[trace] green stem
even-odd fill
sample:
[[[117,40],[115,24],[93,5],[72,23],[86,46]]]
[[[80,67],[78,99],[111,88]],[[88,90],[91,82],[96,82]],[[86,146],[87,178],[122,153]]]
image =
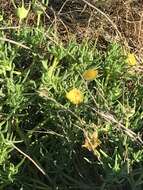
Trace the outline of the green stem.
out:
[[[51,67],[49,69],[49,78],[51,79],[56,68],[59,62],[57,58],[58,57],[54,57],[53,63]]]
[[[105,80],[105,88],[108,84],[109,78],[110,75],[108,74]]]
[[[127,129],[129,126],[129,117],[127,115],[126,120],[126,124],[125,125]]]
[[[40,23],[41,13],[38,13],[37,18],[37,27],[39,27]]]
[[[15,9],[17,9],[16,5],[14,1],[15,0],[11,0],[12,3]]]

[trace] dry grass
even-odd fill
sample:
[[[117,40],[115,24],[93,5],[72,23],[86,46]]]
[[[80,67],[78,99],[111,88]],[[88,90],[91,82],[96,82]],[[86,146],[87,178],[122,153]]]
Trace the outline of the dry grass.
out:
[[[86,1],[80,0],[81,1],[75,0],[67,0],[65,1],[60,1],[60,3],[55,3],[55,1],[50,1],[49,5],[46,10],[46,14],[42,21],[48,26],[54,26],[56,32],[58,31],[64,42],[68,41],[74,36],[80,42],[84,38],[95,39],[102,48],[106,47],[107,43],[111,41],[117,41],[121,40],[119,36],[119,31],[122,36],[122,42],[127,43],[126,44],[130,51],[133,51],[138,54],[140,63],[141,62],[143,50],[143,7],[142,0],[135,1],[131,0],[109,0],[105,1],[105,0],[100,1],[90,0],[86,0],[101,11],[104,13],[102,14],[91,6],[86,3]],[[4,12],[6,18],[10,19],[15,27],[17,24],[13,7],[10,1],[6,1],[2,0],[0,7]],[[27,21],[31,27],[35,24],[36,17],[31,10]],[[113,22],[116,27],[116,29],[112,24]],[[105,17],[108,16],[109,20]],[[18,5],[19,1],[16,1]],[[109,21],[111,19],[112,23]]]
[[[55,18],[56,23],[61,34],[66,37],[67,34],[71,37],[69,34],[76,34],[77,39],[81,41],[84,37],[88,37],[90,39],[95,39],[95,38],[99,41],[101,46],[107,45],[105,44],[111,41],[119,41],[120,39],[118,34],[118,30],[120,32],[124,41],[128,47],[130,51],[133,51],[138,54],[138,55],[141,60],[143,50],[142,45],[143,47],[143,6],[142,1],[138,1],[126,0],[114,0],[102,1],[94,3],[94,1],[86,1],[95,6],[105,14],[109,19],[109,20],[102,14],[81,0],[81,1],[67,1],[62,8],[62,10],[60,6],[59,10],[56,6]],[[108,21],[110,20],[116,25],[117,29]]]

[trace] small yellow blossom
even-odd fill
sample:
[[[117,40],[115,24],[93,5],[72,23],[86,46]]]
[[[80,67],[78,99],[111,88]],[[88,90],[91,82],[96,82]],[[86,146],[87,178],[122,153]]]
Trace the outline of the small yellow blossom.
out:
[[[127,56],[127,62],[129,66],[133,66],[137,64],[137,61],[134,53],[129,53]]]
[[[93,80],[97,77],[98,73],[98,70],[94,69],[88,69],[90,70],[86,70],[83,74],[84,75],[82,75],[84,79],[89,81]]]
[[[83,145],[81,146],[89,150],[90,151],[95,151],[95,150],[101,143],[102,142],[98,139],[98,135],[97,131],[95,131],[91,134],[85,135],[85,140]]]
[[[66,94],[66,98],[71,102],[74,104],[78,105],[79,104],[83,102],[83,95],[80,90],[79,90],[76,88],[75,88],[71,90]]]

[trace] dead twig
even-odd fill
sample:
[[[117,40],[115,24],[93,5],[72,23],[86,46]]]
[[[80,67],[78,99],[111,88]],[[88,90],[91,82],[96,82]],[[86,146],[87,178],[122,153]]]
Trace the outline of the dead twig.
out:
[[[111,123],[117,124],[118,128],[123,131],[133,140],[137,142],[141,145],[143,145],[143,140],[138,136],[140,135],[138,135],[130,129],[126,127],[120,122],[115,119],[114,116],[108,113],[105,113],[101,111],[99,111],[94,108],[90,107],[90,108],[100,116],[106,120],[107,121]]]
[[[31,48],[19,42],[17,42],[13,40],[6,38],[4,38],[0,37],[0,41],[3,41],[11,43],[26,49],[29,49],[30,51]]]
[[[13,147],[20,153],[33,163],[40,172],[46,177],[47,177],[47,178],[51,183],[51,180],[44,170],[34,161],[31,157],[18,148],[16,145],[12,144]]]
[[[87,5],[95,10],[107,19],[109,22],[117,32],[121,40],[123,40],[122,34],[121,33],[118,29],[115,23],[111,20],[109,16],[95,6],[89,2],[85,0],[82,0],[83,2],[87,4]]]

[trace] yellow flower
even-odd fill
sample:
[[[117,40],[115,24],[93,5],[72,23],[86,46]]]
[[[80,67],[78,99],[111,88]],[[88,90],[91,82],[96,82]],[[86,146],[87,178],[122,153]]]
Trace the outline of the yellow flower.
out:
[[[71,90],[66,94],[66,97],[68,100],[74,104],[79,104],[83,102],[83,95],[80,90],[79,90],[76,88],[75,88]]]
[[[86,70],[83,74],[84,75],[82,75],[84,79],[89,81],[93,80],[97,77],[98,73],[98,70],[94,69],[88,69],[90,70]]]
[[[89,150],[90,151],[95,151],[95,150],[101,143],[102,142],[98,139],[98,135],[97,131],[95,131],[91,134],[86,135],[88,134],[85,135],[85,140],[83,145],[81,146]]]
[[[128,65],[133,66],[137,64],[137,61],[134,53],[129,53],[127,56],[127,61]]]

